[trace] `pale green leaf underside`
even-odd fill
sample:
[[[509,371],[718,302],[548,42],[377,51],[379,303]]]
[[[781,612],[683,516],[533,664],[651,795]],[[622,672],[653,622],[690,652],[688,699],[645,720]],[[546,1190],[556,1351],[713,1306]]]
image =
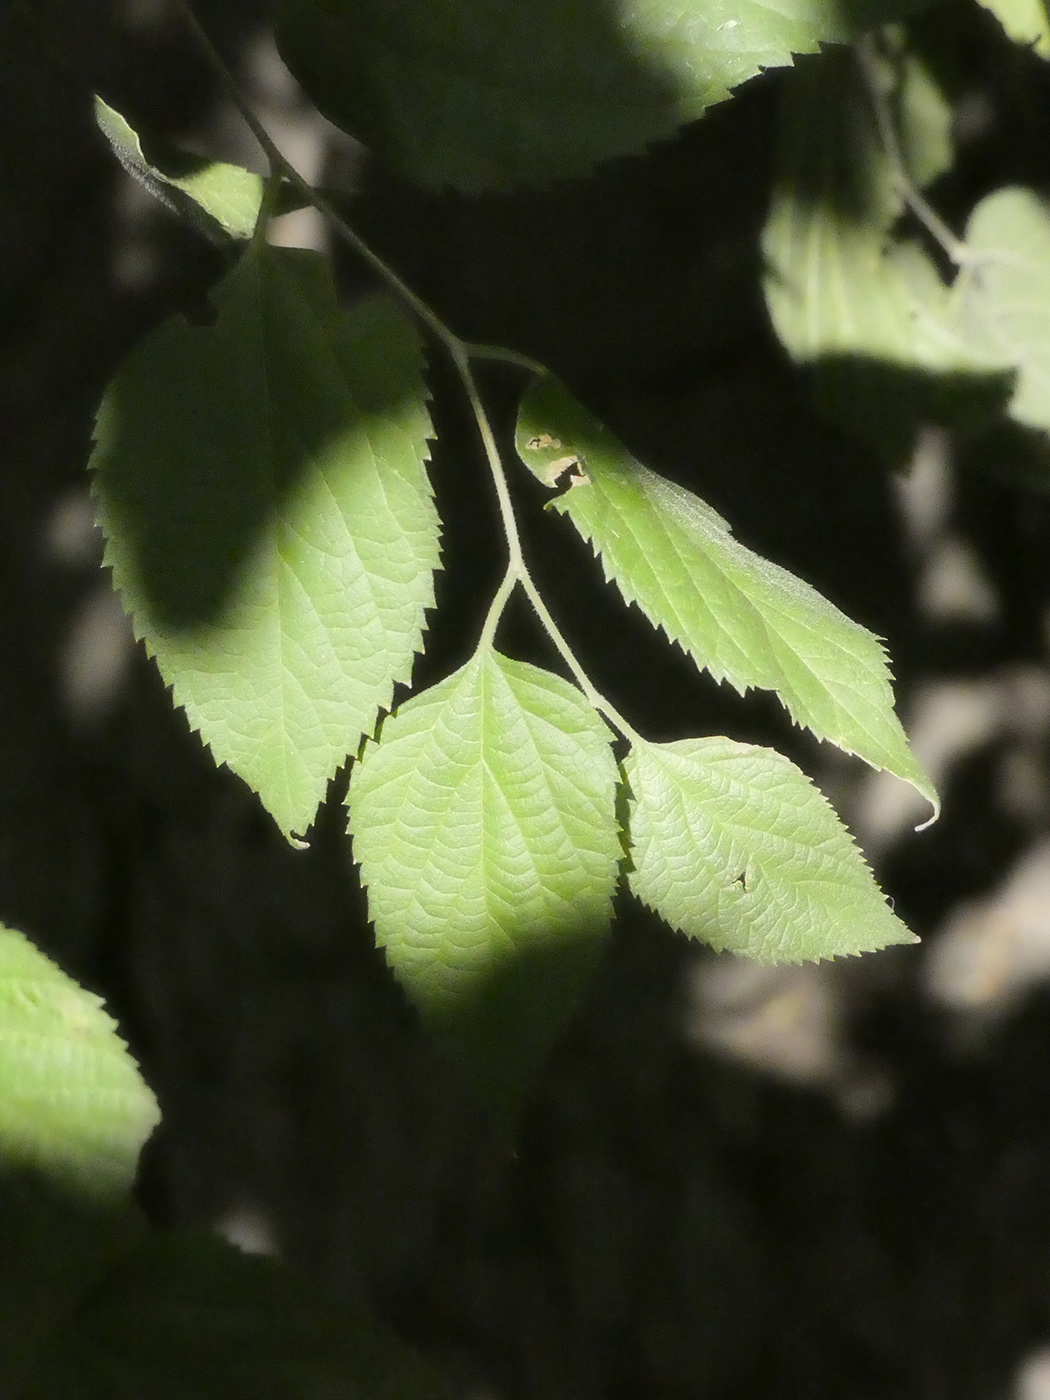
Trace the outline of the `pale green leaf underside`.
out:
[[[185,196],[228,234],[240,238],[250,238],[255,226],[263,197],[264,181],[262,177],[237,166],[222,162],[211,162],[195,173],[185,176],[174,176],[164,173],[146,159],[137,134],[122,115],[96,96],[95,109],[97,122],[124,168],[161,201],[179,213],[191,212],[180,195]],[[203,231],[210,232],[205,223]]]
[[[862,855],[826,800],[799,769],[777,752],[716,737],[634,746],[624,766],[632,797],[630,822],[632,870],[628,878],[633,892],[674,927],[715,947],[766,962],[811,960],[870,951],[916,939],[890,909]]]
[[[0,1165],[34,1167],[52,1177],[98,1194],[120,1196],[131,1189],[141,1146],[159,1118],[156,1103],[98,997],[78,986],[20,934],[0,926]]]
[[[980,0],[984,7],[997,17],[1007,35],[1017,43],[1032,48],[1044,59],[1050,59],[1050,24],[1044,0]]]
[[[429,425],[418,335],[391,303],[377,297],[347,312],[339,307],[324,263],[316,254],[255,244],[214,293],[218,320],[206,328],[173,317],[138,346],[112,381],[98,417],[93,465],[109,563],[137,629],[191,721],[216,755],[254,788],[286,834],[305,831],[332,774],[391,700],[394,683],[408,680],[432,595],[440,529],[425,468]]]
[[[527,392],[519,416],[517,444],[520,455],[537,477],[551,486],[558,472],[575,471],[574,483],[551,503],[568,517],[601,557],[606,576],[701,666],[742,692],[753,686],[776,691],[795,720],[819,736],[908,781],[937,808],[936,794],[912,755],[895,712],[885,654],[880,642],[795,576],[735,542],[725,521],[694,494],[642,467],[601,423],[548,377]]]
[[[406,0],[393,7],[381,0],[283,0],[278,32],[282,55],[326,115],[427,184],[452,184],[466,190],[546,181],[585,173],[596,161],[641,150],[699,115],[761,69],[790,63],[792,54],[815,50],[822,41],[847,41],[866,29],[923,7],[922,0],[866,0],[848,6],[829,0],[694,0],[620,0],[559,0]]]
[[[1016,388],[1008,409],[1011,417],[1028,426],[1050,432],[1050,209],[1032,190],[1008,187],[991,194],[978,204],[969,221],[966,240],[969,257],[953,288],[956,312],[964,332],[977,344],[986,344],[1017,368]]]
[[[573,687],[555,675],[485,649],[444,682],[411,699],[383,724],[378,742],[370,742],[354,772],[349,793],[350,827],[379,941],[401,982],[427,1018],[436,1023],[454,1016],[512,963],[559,941],[591,937],[607,929],[621,851],[613,806],[617,773],[606,725]]]

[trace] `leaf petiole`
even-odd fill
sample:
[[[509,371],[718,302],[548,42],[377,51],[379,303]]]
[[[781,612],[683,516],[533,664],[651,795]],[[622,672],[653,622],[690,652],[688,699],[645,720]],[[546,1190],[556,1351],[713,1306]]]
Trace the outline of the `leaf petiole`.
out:
[[[278,186],[283,176],[328,222],[338,236],[359,255],[428,330],[445,345],[459,375],[477,425],[495,489],[509,554],[508,569],[491,603],[479,641],[479,650],[492,645],[499,620],[516,584],[520,582],[543,627],[588,701],[628,738],[639,743],[639,735],[593,685],[558,628],[529,573],[521,547],[520,537],[499,450],[470,365],[471,358],[503,361],[538,374],[546,371],[528,357],[500,347],[468,343],[456,335],[442,319],[336,211],[330,202],[311,185],[287,159],[265,129],[193,10],[190,0],[178,1],[198,44],[220,78],[230,98],[270,163],[271,173],[267,191]],[[259,227],[265,227],[265,201]]]

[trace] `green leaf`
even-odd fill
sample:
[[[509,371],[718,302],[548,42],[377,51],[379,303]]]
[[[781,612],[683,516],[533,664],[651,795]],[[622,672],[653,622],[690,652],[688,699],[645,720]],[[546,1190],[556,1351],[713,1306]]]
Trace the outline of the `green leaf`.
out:
[[[219,230],[236,238],[249,238],[254,230],[262,202],[265,183],[263,177],[231,164],[212,161],[190,175],[177,176],[165,173],[147,160],[137,134],[122,115],[96,96],[94,100],[96,121],[123,167],[156,197],[176,213],[188,217],[210,238],[216,241]],[[203,210],[204,219],[198,217],[197,210]]]
[[[795,359],[813,361],[826,351],[853,350],[893,359],[919,359],[929,353],[928,336],[935,337],[936,305],[932,315],[917,318],[909,277],[902,277],[889,252],[896,246],[888,232],[904,210],[904,201],[876,119],[874,101],[860,58],[850,50],[835,50],[800,65],[787,84],[781,115],[774,194],[762,240],[767,265],[766,295],[778,334]],[[951,108],[916,56],[907,50],[898,34],[895,53],[872,52],[872,73],[908,163],[908,175],[922,187],[952,165]],[[924,258],[937,283],[936,269]]]
[[[450,1400],[462,1391],[358,1306],[342,1304],[273,1260],[249,1257],[207,1233],[178,1229],[151,1232],[135,1210],[71,1195],[36,1173],[0,1171],[0,1395],[26,1400],[245,1400]]]
[[[178,177],[168,176],[169,182],[186,194],[215,219],[234,237],[249,238],[254,230],[261,206],[265,183],[263,177],[231,164],[220,162],[210,162],[193,174]]]
[[[355,857],[360,862],[379,944],[414,1002],[491,1099],[514,1099],[570,1013],[609,921],[621,850],[615,814],[616,769],[606,725],[573,687],[555,675],[484,649],[450,678],[406,703],[382,725],[378,742],[369,742],[352,778],[348,800]]]
[[[80,1183],[50,1170],[12,1169],[9,1164],[0,1168],[0,1318],[0,1395],[26,1400],[39,1395],[46,1400],[59,1400],[67,1391],[38,1383],[58,1339],[67,1336],[81,1315],[86,1300],[93,1297],[117,1262],[140,1243],[145,1223],[128,1201],[109,1201],[81,1190]]]
[[[286,834],[305,831],[334,771],[391,700],[394,683],[408,680],[432,597],[440,528],[425,467],[428,420],[419,336],[392,304],[380,297],[341,311],[323,260],[313,253],[271,247],[257,242],[213,294],[218,316],[213,326],[192,325],[177,317],[165,323],[134,350],[109,387],[98,417],[93,467],[109,562],[133,621],[189,718],[216,755],[254,788]]]
[[[1050,59],[1050,20],[1043,0],[980,0],[983,6],[997,17],[1006,34],[1017,43],[1031,48],[1044,59]]]
[[[822,41],[848,41],[867,28],[924,7],[924,0],[863,0],[846,6],[835,0],[785,0],[773,7],[758,0],[740,0],[728,7],[717,0],[634,0],[616,5],[597,0],[405,0],[393,7],[381,0],[281,0],[278,37],[283,58],[324,113],[422,182],[469,190],[541,182],[585,173],[597,161],[643,150],[648,143],[671,135],[763,69],[790,63],[793,54],[816,49]]]
[[[19,933],[0,926],[0,1164],[33,1168],[104,1198],[130,1191],[142,1145],[159,1118],[156,1101],[142,1079],[100,998],[78,986]]]
[[[959,323],[975,345],[986,344],[1017,368],[1016,388],[1008,408],[1010,418],[1023,425],[1050,433],[1050,209],[1032,190],[1006,187],[988,196],[977,205],[968,223],[966,244],[969,257],[952,288]]]
[[[672,926],[715,947],[766,962],[810,960],[869,951],[916,940],[887,904],[862,856],[829,804],[803,773],[776,751],[715,737],[634,746],[624,766],[631,793],[630,821],[632,870],[628,876],[632,890]]]
[[[274,1261],[246,1256],[215,1238],[180,1230],[147,1235],[95,1288],[56,1338],[31,1394],[53,1400],[95,1399],[238,1400],[248,1396],[279,1400],[450,1400],[458,1391],[436,1371],[364,1312],[337,1302]]]
[[[995,416],[1009,390],[1008,366],[960,334],[950,311],[949,292],[928,254],[892,231],[904,205],[861,67],[850,52],[829,52],[792,75],[783,112],[776,184],[762,241],[766,300],[777,334],[794,359],[816,370],[818,395],[825,412],[897,463],[909,452],[919,425],[932,419],[971,429]],[[901,34],[890,34],[873,61],[873,73],[914,184],[921,186],[951,165],[950,107],[916,56],[908,50]]]
[[[743,692],[752,686],[776,691],[795,720],[823,738],[910,783],[937,808],[936,793],[912,755],[894,709],[889,673],[882,644],[804,582],[735,542],[725,521],[698,497],[640,465],[617,439],[554,380],[544,377],[527,392],[519,416],[516,446],[527,466],[548,486],[568,477],[570,487],[550,503],[568,517],[601,557],[606,576],[701,667]]]

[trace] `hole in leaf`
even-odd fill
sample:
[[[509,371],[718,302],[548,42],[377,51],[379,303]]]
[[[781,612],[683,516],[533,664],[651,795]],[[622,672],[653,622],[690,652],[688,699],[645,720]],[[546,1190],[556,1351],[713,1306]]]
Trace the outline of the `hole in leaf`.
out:
[[[559,496],[576,486],[590,483],[591,479],[585,469],[583,459],[574,455],[560,458],[549,464],[545,472],[546,479]]]

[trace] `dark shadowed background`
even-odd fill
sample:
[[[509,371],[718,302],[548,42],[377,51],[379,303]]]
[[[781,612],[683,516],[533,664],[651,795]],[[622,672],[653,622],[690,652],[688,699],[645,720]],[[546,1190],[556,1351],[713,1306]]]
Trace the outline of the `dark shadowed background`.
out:
[[[349,216],[462,334],[524,350],[549,365],[653,467],[692,487],[728,518],[741,540],[798,572],[889,642],[903,715],[943,791],[944,817],[919,837],[905,795],[793,734],[774,702],[722,693],[624,610],[564,521],[545,519],[523,472],[519,501],[537,576],[601,689],[655,739],[714,731],[781,745],[819,777],[861,837],[898,909],[925,945],[832,967],[769,970],[704,955],[626,902],[592,994],[532,1098],[517,1159],[504,1164],[462,1088],[438,1065],[373,947],[334,790],[305,852],[291,850],[245,786],[213,766],[131,636],[101,567],[84,474],[95,406],[120,357],[164,315],[199,307],[221,269],[216,253],[126,177],[93,124],[94,89],[155,138],[250,161],[251,149],[165,0],[49,0],[29,25],[10,1],[0,5],[0,723],[0,915],[108,999],[159,1098],[165,1121],[145,1160],[140,1195],[157,1222],[206,1222],[249,1247],[274,1249],[345,1295],[366,1296],[410,1337],[449,1353],[483,1393],[528,1399],[750,1400],[773,1395],[821,1400],[1041,1400],[1050,1393],[1050,702],[1050,516],[1043,496],[953,469],[951,443],[926,433],[906,477],[891,475],[816,416],[808,386],[774,343],[760,298],[758,238],[768,193],[779,78],[769,74],[649,156],[537,194],[477,198],[419,193],[313,117],[272,53],[264,2],[198,5],[289,157],[344,195]],[[503,550],[466,409],[435,350],[435,483],[446,524],[438,617],[417,681],[444,675],[473,642]],[[957,111],[964,160],[940,195],[949,216],[1004,180],[1048,181],[1050,82],[1022,59],[1007,61],[976,18],[956,38],[981,75]],[[509,432],[521,378],[494,367],[484,377],[502,431]],[[544,655],[524,610],[511,618],[505,645],[524,658]],[[296,215],[287,240],[317,235]],[[348,296],[367,283],[347,261]]]

